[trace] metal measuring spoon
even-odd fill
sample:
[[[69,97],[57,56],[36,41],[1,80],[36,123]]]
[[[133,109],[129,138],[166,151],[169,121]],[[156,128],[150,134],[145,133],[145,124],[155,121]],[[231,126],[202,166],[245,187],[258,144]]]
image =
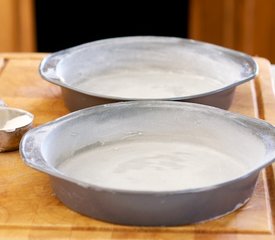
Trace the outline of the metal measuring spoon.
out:
[[[6,106],[6,105],[4,101],[0,99],[0,106]]]
[[[16,150],[19,148],[19,144],[22,137],[32,126],[34,115],[26,111],[20,109],[7,107],[5,103],[0,99],[0,152],[11,151]]]

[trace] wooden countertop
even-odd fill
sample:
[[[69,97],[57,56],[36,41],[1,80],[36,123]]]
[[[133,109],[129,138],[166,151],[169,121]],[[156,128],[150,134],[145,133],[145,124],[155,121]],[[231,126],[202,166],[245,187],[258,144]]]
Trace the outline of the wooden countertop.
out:
[[[273,168],[269,167],[262,172],[253,196],[249,203],[239,210],[220,219],[200,224],[175,227],[130,227],[110,224],[85,217],[68,209],[58,200],[52,192],[48,176],[24,165],[17,151],[0,154],[0,239],[174,239],[247,239],[274,239],[275,201],[275,190]],[[0,97],[10,106],[27,110],[35,115],[35,125],[39,125],[64,115],[69,112],[65,107],[58,87],[42,80],[38,73],[38,66],[44,54],[8,54],[0,54],[4,60],[0,66]],[[230,110],[254,117],[260,117],[275,125],[275,98],[272,90],[269,61],[261,58],[256,58],[261,70],[255,81],[251,81],[242,85],[237,88],[233,104]]]

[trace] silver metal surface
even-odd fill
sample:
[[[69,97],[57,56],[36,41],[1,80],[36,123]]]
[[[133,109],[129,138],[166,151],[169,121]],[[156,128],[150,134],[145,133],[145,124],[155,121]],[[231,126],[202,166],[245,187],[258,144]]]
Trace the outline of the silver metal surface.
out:
[[[3,152],[17,150],[19,146],[20,141],[22,137],[28,130],[32,128],[33,119],[33,115],[30,113],[23,110],[14,108],[7,107],[3,106],[0,106],[0,152]],[[2,125],[5,125],[5,123],[19,116],[28,116],[29,120],[28,122],[21,124],[14,124],[14,127],[7,129],[1,129]]]
[[[6,106],[5,102],[1,99],[0,100],[0,108],[2,106]]]
[[[231,103],[236,86],[254,78],[258,72],[258,67],[255,61],[249,56],[243,53],[206,43],[185,39],[169,37],[124,37],[97,41],[81,45],[51,54],[44,59],[40,66],[40,73],[44,79],[61,87],[66,105],[72,111],[104,103],[109,103],[118,101],[139,100],[170,100],[194,102],[219,107],[219,108],[228,109]],[[130,78],[138,71],[140,75],[140,79],[154,71],[160,72],[160,79],[175,73],[182,75],[183,80],[189,77],[185,74],[195,73],[202,77],[218,79],[224,76],[224,84],[214,89],[189,95],[184,95],[159,98],[153,97],[142,98],[113,96],[112,90],[109,94],[103,94],[99,93],[93,89],[93,81],[97,76],[106,77],[108,72],[120,72],[118,71],[126,72]],[[91,88],[82,87],[75,84],[79,82],[91,83]],[[235,78],[231,73],[236,73]]]
[[[52,181],[52,187],[58,198],[68,207],[80,213],[97,219],[120,224],[148,226],[166,226],[188,224],[204,221],[220,217],[237,209],[247,202],[253,192],[260,170],[273,162],[275,157],[275,128],[266,122],[208,106],[191,103],[180,103],[172,101],[136,101],[132,102],[117,103],[98,106],[77,111],[54,121],[29,131],[23,138],[20,145],[20,153],[26,164],[31,167],[48,174]],[[84,182],[61,173],[57,167],[66,159],[85,147],[102,142],[115,141],[130,133],[140,132],[145,135],[160,136],[166,136],[168,140],[176,134],[187,141],[198,141],[202,146],[206,145],[210,147],[223,149],[226,154],[232,154],[247,167],[244,174],[233,179],[204,187],[198,187],[187,189],[156,191],[152,190],[148,191],[126,190],[114,189],[90,183]]]

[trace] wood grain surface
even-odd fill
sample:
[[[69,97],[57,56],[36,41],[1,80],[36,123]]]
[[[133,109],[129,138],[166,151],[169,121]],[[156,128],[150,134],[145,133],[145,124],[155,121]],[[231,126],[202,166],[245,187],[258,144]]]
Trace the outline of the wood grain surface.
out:
[[[48,176],[24,165],[18,151],[0,154],[0,239],[174,239],[274,239],[275,200],[274,177],[272,166],[262,172],[251,200],[241,209],[220,219],[199,224],[175,227],[130,227],[107,223],[83,216],[68,209],[56,198],[51,188]],[[5,58],[4,65],[0,71],[0,96],[10,107],[22,108],[33,113],[36,117],[34,122],[36,126],[55,119],[68,113],[64,105],[59,87],[42,80],[37,69],[44,54],[1,54],[0,58]],[[269,62],[261,58],[256,58],[260,68],[259,76],[255,79],[238,87],[230,111],[241,113],[253,117],[260,117],[275,124],[275,101],[271,83]]]

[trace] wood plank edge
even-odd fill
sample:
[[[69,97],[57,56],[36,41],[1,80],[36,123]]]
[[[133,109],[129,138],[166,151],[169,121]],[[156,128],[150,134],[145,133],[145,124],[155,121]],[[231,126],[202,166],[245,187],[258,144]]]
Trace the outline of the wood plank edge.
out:
[[[262,81],[264,81],[264,80],[261,75],[261,69],[263,64],[269,64],[270,66],[270,62],[267,59],[258,57],[253,58],[257,63],[259,66],[259,73],[254,80],[252,86],[253,84],[255,90],[253,94],[255,94],[255,101],[257,112],[255,117],[262,119],[262,120],[266,120],[265,109],[265,107],[262,93],[263,91],[263,85]],[[267,204],[269,206],[270,210],[270,219],[271,223],[270,227],[273,234],[274,234],[275,224],[275,196],[274,198],[275,194],[274,175],[273,167],[269,166],[265,169],[264,174],[265,176],[264,181],[265,179],[264,186],[266,191],[268,195]]]
[[[194,231],[193,227],[189,228],[182,228],[180,229],[176,227],[126,227],[119,227],[119,226],[115,228],[109,227],[83,226],[36,226],[24,225],[26,226],[18,225],[2,225],[0,228],[0,237],[2,231],[23,231],[27,230],[34,231],[66,231],[68,230],[73,231],[77,231],[82,232],[80,231],[101,232],[112,232],[134,234],[142,233],[167,234],[195,234],[193,233],[200,234],[217,234],[232,235],[236,234],[241,235],[268,235],[272,234],[272,231],[261,231],[245,230],[239,231],[235,229],[224,231],[224,229],[202,230],[204,229],[196,230]],[[189,226],[194,226],[193,224]]]

